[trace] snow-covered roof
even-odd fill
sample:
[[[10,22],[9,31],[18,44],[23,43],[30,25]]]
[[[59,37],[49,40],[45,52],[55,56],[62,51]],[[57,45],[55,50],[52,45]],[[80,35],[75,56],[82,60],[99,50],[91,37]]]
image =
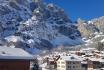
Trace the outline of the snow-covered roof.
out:
[[[104,64],[104,59],[102,58],[89,58],[89,60],[94,61],[103,62]]]
[[[81,60],[73,56],[61,56],[61,59],[67,61],[81,61]]]
[[[88,58],[92,61],[100,61],[102,59],[98,58]]]
[[[104,59],[100,59],[99,61],[104,63]]]
[[[97,50],[94,48],[85,48],[81,49],[81,51],[88,51]]]
[[[101,39],[103,40],[99,41],[103,43],[104,41],[104,39]]]
[[[20,59],[33,60],[34,58],[34,57],[22,49],[20,48],[14,48],[6,47],[2,46],[4,47],[0,47],[0,59]]]

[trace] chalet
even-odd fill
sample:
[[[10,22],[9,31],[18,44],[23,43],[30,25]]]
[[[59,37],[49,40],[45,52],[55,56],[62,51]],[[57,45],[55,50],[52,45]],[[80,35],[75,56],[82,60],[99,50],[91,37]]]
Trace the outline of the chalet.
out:
[[[57,70],[57,61],[60,57],[61,56],[56,56],[52,58],[52,59],[48,57],[46,58],[46,62],[45,62],[39,67],[43,68],[40,70]]]
[[[34,59],[32,55],[31,55],[25,51],[19,48],[15,48],[5,47],[0,47],[0,70],[30,70],[30,61]]]
[[[90,70],[99,69],[104,67],[104,59],[98,58],[90,58],[88,61],[88,70]]]
[[[81,60],[80,60],[77,58],[73,56],[61,56],[59,60],[57,62],[57,70],[81,70]]]

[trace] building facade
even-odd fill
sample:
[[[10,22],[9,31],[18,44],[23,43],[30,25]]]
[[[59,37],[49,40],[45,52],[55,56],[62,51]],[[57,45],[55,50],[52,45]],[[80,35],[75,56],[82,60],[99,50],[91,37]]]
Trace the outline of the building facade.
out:
[[[15,48],[5,47],[0,47],[0,70],[30,70],[30,61],[34,60],[34,57],[33,56],[29,54],[25,51],[19,48]]]
[[[61,58],[57,61],[57,70],[81,70],[81,61],[78,59],[72,56],[65,56]]]

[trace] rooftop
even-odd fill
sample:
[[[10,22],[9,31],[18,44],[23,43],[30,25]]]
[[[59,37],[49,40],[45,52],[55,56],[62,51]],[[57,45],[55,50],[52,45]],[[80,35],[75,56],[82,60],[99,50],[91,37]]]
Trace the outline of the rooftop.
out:
[[[4,47],[0,47],[0,59],[23,59],[30,60],[34,59],[33,56],[28,53],[22,49],[18,48],[14,48],[6,47],[2,46]]]
[[[66,61],[81,61],[81,60],[73,56],[61,56],[61,60],[62,59]]]

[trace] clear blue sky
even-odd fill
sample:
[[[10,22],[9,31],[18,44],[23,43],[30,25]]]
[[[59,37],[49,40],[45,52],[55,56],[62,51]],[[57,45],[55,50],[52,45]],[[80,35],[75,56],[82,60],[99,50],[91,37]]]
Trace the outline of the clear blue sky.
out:
[[[53,3],[60,7],[64,9],[66,13],[70,18],[70,19],[74,21],[78,19],[76,18],[80,18],[79,17],[86,20],[91,20],[89,19],[96,18],[102,16],[104,16],[104,0],[43,0],[48,3]]]

